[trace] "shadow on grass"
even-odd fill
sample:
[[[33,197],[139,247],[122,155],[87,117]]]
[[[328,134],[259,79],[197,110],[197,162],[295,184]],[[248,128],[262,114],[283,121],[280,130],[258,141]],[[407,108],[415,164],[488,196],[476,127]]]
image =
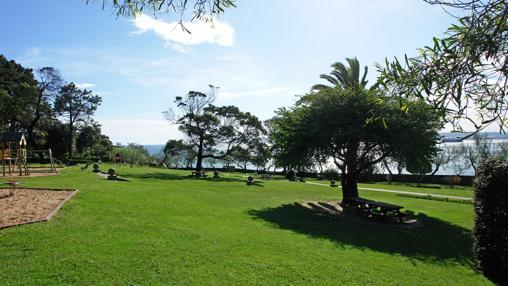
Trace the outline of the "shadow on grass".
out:
[[[186,175],[180,175],[164,173],[154,172],[149,173],[137,174],[127,174],[122,176],[125,177],[140,179],[145,179],[168,180],[194,180],[199,181],[222,182],[246,182],[246,180],[239,178],[219,177],[221,178],[205,177],[197,177],[189,175],[185,176]]]
[[[290,230],[316,238],[324,238],[333,241],[342,246],[351,246],[361,249],[368,249],[381,252],[401,255],[409,258],[427,262],[446,264],[452,262],[472,267],[471,252],[472,239],[470,230],[451,224],[445,221],[422,214],[406,213],[422,222],[423,226],[409,229],[393,225],[355,219],[336,217],[314,211],[297,204],[288,205],[260,210],[250,210],[249,214],[256,219],[261,219],[271,223],[277,227]]]

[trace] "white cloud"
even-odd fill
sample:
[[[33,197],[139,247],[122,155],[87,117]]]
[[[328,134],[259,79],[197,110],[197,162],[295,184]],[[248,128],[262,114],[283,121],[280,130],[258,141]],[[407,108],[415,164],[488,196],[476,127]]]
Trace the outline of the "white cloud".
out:
[[[186,51],[185,47],[205,43],[217,44],[223,46],[233,46],[235,38],[234,35],[234,29],[228,23],[220,21],[219,19],[214,19],[212,24],[204,21],[184,22],[183,25],[190,33],[184,30],[178,22],[167,22],[162,20],[156,19],[144,14],[139,14],[133,21],[138,30],[133,33],[141,34],[139,33],[153,32],[166,41],[166,45],[180,51]]]
[[[75,84],[78,88],[83,89],[89,89],[96,86],[96,84],[90,83],[77,83]]]

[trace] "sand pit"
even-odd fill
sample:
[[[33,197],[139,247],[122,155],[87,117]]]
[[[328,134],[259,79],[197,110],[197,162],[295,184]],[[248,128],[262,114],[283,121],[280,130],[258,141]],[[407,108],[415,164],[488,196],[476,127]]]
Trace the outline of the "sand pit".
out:
[[[0,199],[0,229],[3,228],[42,221],[46,221],[50,219],[55,215],[65,202],[71,198],[78,190],[62,190],[46,189],[24,188],[12,190],[13,195],[5,197]],[[0,189],[0,192],[5,193],[9,189]]]

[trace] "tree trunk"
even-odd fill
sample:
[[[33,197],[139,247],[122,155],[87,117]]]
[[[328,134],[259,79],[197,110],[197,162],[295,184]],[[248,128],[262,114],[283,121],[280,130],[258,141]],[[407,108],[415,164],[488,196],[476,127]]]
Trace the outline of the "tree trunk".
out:
[[[439,170],[441,165],[436,165],[436,167],[434,171],[430,174],[430,176],[434,176]]]
[[[200,140],[198,148],[197,157],[196,170],[197,172],[201,172],[202,170],[203,152],[203,139],[200,138]]]
[[[72,159],[72,155],[73,137],[73,126],[72,122],[69,122],[69,133],[68,152],[69,160]]]
[[[342,179],[341,177],[341,182],[343,197],[343,201],[352,198],[358,198],[359,196],[356,176],[348,174],[343,174]]]
[[[389,167],[387,162],[385,161],[387,160],[383,160],[382,162],[389,174],[388,177],[388,183],[391,184],[393,179],[393,174]]]

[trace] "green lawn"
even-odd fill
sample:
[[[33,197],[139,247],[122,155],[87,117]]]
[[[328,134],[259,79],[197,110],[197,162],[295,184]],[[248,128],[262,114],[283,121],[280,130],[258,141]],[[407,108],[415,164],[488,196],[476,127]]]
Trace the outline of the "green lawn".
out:
[[[340,189],[293,182],[277,179],[265,180],[254,186],[246,186],[244,177],[239,175],[224,177],[218,181],[207,179],[192,179],[185,177],[190,172],[143,168],[116,167],[118,173],[133,182],[118,182],[108,181],[92,173],[90,168],[86,171],[68,167],[61,176],[23,179],[27,186],[70,188],[77,188],[81,192],[66,204],[53,221],[0,230],[0,285],[44,285],[67,284],[90,285],[362,285],[490,285],[488,281],[472,269],[471,251],[472,205],[409,198],[387,193],[360,191],[363,197],[399,204],[425,224],[422,228],[404,229],[389,225],[336,219],[315,214],[292,204],[299,201],[340,199]],[[390,185],[385,188],[403,190],[403,186]]]

